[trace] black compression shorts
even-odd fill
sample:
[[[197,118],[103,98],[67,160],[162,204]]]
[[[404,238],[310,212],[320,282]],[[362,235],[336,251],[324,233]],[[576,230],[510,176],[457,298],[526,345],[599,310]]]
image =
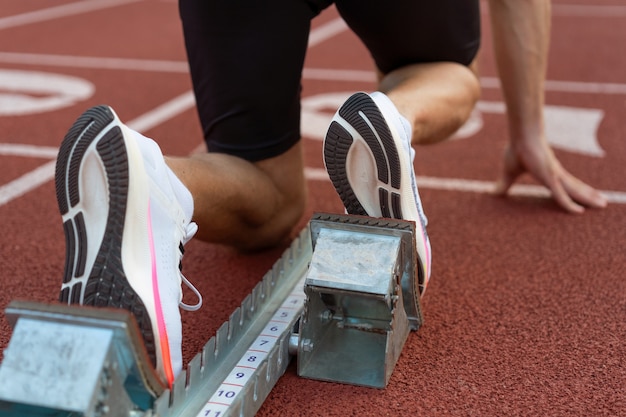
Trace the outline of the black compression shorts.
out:
[[[179,4],[189,64],[200,119],[209,151],[231,154],[253,162],[280,155],[300,140],[300,105],[301,77],[311,20],[333,2],[343,18],[369,50],[378,68],[385,74],[407,64],[449,61],[469,66],[477,53],[480,37],[479,0],[304,0],[180,0]]]

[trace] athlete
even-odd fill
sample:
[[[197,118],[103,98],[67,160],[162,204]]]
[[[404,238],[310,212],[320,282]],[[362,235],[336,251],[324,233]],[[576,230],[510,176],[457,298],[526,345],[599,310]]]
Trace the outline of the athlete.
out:
[[[332,3],[369,50],[379,74],[377,92],[358,92],[347,100],[336,113],[326,135],[323,158],[330,178],[349,213],[408,219],[417,223],[416,245],[423,277],[419,284],[424,291],[430,277],[431,255],[424,213],[413,171],[413,146],[438,142],[450,136],[466,121],[480,94],[475,62],[480,40],[479,0],[397,1],[298,0],[233,2],[229,1],[179,0],[191,76],[208,153],[184,158],[164,157],[156,143],[124,125],[109,106],[99,106],[84,113],[70,129],[60,149],[56,175],[57,195],[67,241],[67,260],[60,298],[62,302],[126,308],[135,314],[154,365],[165,384],[171,384],[182,368],[180,308],[199,309],[202,298],[194,305],[182,304],[182,282],[193,288],[180,271],[183,245],[193,236],[251,251],[283,242],[303,215],[307,194],[300,138],[300,83],[311,19]],[[607,203],[599,192],[575,178],[559,164],[547,143],[543,127],[543,91],[549,36],[550,0],[490,0],[490,6],[497,58],[509,117],[510,141],[497,191],[504,195],[520,173],[528,172],[549,188],[557,202],[568,212],[582,212],[585,207],[603,207]]]

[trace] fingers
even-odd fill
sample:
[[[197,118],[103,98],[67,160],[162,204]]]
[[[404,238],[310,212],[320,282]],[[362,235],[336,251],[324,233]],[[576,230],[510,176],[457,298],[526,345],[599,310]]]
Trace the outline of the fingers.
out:
[[[543,182],[550,190],[556,202],[563,208],[570,213],[579,214],[585,212],[585,207],[604,208],[608,203],[601,193],[577,178],[563,168],[555,157],[553,161],[551,175]]]
[[[495,185],[494,194],[498,196],[505,196],[517,178],[517,176],[513,176],[506,173],[504,173],[498,180]]]
[[[549,180],[544,182],[545,184],[550,190],[554,199],[557,203],[557,204],[570,213],[577,214],[581,214],[586,210],[583,206],[575,202],[571,197],[569,193],[566,189],[562,182],[562,177],[556,175]]]
[[[519,176],[526,172],[532,175],[541,183],[549,189],[555,202],[567,212],[577,214],[584,213],[585,207],[604,208],[607,204],[607,200],[600,192],[577,178],[565,170],[550,151],[539,157],[530,158],[526,155],[529,160],[525,161],[510,148],[506,148],[504,159],[504,171],[496,183],[494,194],[504,196],[515,182]]]
[[[519,160],[510,147],[505,150],[504,157],[504,164],[503,171],[494,188],[494,194],[500,196],[505,196],[517,179],[525,170]]]
[[[608,203],[606,198],[597,190],[572,175],[563,169],[563,187],[571,198],[576,201],[585,206],[596,208],[605,208]]]

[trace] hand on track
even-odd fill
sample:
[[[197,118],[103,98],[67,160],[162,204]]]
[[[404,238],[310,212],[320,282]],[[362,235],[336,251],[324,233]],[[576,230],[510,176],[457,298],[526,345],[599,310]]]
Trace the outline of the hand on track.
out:
[[[527,172],[549,189],[555,201],[565,210],[571,213],[584,213],[585,207],[604,208],[607,204],[607,200],[600,192],[569,173],[560,163],[544,137],[540,140],[530,143],[526,141],[521,141],[506,148],[504,155],[504,169],[496,185],[495,194],[504,196],[520,175]]]

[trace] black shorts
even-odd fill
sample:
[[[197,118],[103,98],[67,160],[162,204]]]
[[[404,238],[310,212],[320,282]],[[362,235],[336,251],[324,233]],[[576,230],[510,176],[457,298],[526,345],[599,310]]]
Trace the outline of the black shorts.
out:
[[[180,0],[179,4],[192,80],[202,127],[209,151],[231,154],[253,162],[280,155],[300,140],[300,105],[301,77],[311,20],[333,2],[343,18],[369,50],[378,68],[385,74],[407,64],[449,61],[469,66],[477,53],[480,37],[480,16],[478,0],[267,0]]]

